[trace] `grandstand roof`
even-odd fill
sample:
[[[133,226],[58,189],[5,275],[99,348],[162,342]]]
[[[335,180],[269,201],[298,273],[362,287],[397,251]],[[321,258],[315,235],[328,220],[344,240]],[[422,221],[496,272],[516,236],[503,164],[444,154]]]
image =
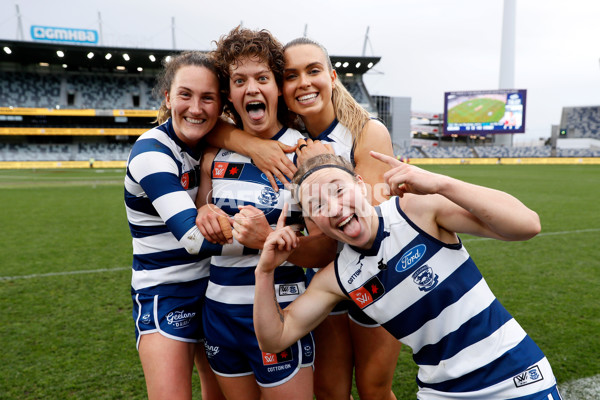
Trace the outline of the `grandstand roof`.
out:
[[[27,41],[16,41],[0,39],[0,66],[10,64],[22,66],[60,66],[66,65],[68,70],[111,71],[116,71],[118,66],[124,67],[127,72],[136,72],[139,66],[145,71],[160,68],[160,61],[167,56],[184,50],[132,48],[93,46]],[[342,56],[331,56],[331,61],[339,73],[363,74],[380,61],[380,57]],[[110,53],[110,57],[105,56]],[[125,60],[125,56],[130,60]]]

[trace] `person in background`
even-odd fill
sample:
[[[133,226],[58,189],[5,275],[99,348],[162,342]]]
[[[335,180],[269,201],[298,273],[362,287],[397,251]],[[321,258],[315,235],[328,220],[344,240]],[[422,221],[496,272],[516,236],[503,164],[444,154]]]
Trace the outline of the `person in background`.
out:
[[[300,141],[297,151],[299,166],[311,156],[325,152],[332,152],[343,157],[354,165],[357,171],[372,188],[381,181],[388,167],[369,156],[369,151],[373,150],[392,156],[393,150],[389,132],[383,124],[370,117],[369,113],[354,99],[338,78],[325,48],[311,39],[303,37],[289,42],[284,49],[285,64],[283,94],[287,107],[300,117],[309,137]],[[369,318],[350,302],[341,302],[332,313],[314,332],[317,349],[315,364],[315,393],[318,400],[346,400],[350,397],[353,369],[360,399],[385,400],[395,399],[391,387],[401,344],[376,322]],[[376,205],[386,197],[380,192],[369,193],[369,200]],[[307,275],[312,276],[310,270]]]
[[[375,207],[368,202],[366,183],[343,158],[328,154],[317,156],[302,164],[294,178],[296,196],[305,214],[327,235],[346,244],[335,261],[316,274],[307,291],[283,310],[273,300],[273,276],[276,268],[298,244],[291,228],[285,226],[285,215],[278,220],[277,229],[266,241],[256,271],[254,318],[255,328],[261,348],[265,351],[276,352],[317,326],[340,300],[350,299],[400,341],[411,347],[418,370],[418,399],[486,399],[561,400],[552,368],[541,350],[495,297],[456,232],[509,241],[529,240],[541,231],[539,216],[510,194],[429,172],[379,153],[371,152],[373,158],[392,167],[383,177],[389,192],[395,196]]]

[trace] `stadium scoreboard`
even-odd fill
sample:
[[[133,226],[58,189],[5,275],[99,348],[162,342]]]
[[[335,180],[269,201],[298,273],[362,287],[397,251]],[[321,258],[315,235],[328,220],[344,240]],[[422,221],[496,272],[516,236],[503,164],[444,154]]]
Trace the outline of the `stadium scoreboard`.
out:
[[[474,91],[462,91],[444,92],[444,112],[443,131],[445,135],[457,134],[462,135],[474,135],[525,133],[526,89],[500,89],[498,90]]]

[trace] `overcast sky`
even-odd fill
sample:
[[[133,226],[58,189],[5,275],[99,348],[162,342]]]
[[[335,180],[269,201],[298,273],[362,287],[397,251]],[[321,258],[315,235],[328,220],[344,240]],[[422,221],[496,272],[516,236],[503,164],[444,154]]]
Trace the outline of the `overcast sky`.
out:
[[[25,40],[31,40],[30,27],[36,25],[99,30],[98,12],[102,20],[103,45],[154,48],[172,48],[171,19],[175,20],[175,41],[177,49],[211,50],[213,41],[243,21],[244,27],[268,29],[284,43],[304,34],[306,25],[308,36],[324,44],[332,55],[362,55],[365,33],[369,26],[369,39],[365,55],[382,57],[380,63],[364,79],[370,94],[411,97],[413,111],[442,112],[444,91],[497,89],[499,84],[500,56],[503,0],[308,0],[291,2],[282,0],[255,1],[243,0],[172,0],[168,1],[146,0],[3,0],[0,4],[0,38],[17,39],[16,3],[20,9]],[[600,0],[517,0],[516,37],[515,88],[528,89],[526,135],[515,135],[515,143],[550,136],[551,125],[560,123],[562,106],[600,105]]]

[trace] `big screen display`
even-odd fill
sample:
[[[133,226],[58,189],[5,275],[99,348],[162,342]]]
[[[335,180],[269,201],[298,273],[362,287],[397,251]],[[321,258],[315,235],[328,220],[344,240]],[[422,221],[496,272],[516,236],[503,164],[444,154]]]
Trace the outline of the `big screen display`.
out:
[[[476,91],[463,91],[445,92],[444,105],[444,135],[454,134],[478,135],[505,133],[525,133],[526,90],[516,89],[500,89],[498,90]]]

